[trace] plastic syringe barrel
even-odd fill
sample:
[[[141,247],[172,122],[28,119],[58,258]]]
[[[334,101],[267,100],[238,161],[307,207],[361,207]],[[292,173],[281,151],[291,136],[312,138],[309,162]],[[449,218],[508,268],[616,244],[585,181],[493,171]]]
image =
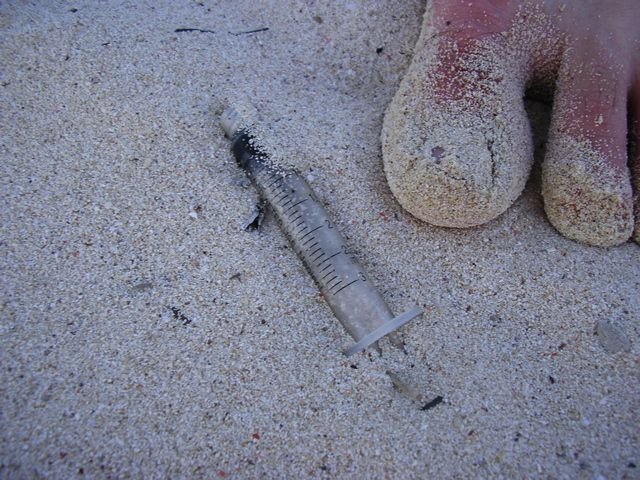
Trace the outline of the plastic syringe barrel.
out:
[[[358,342],[394,318],[393,314],[368,275],[353,253],[305,179],[292,169],[285,169],[273,164],[261,151],[250,134],[240,129],[232,138],[232,152],[263,199],[267,201],[275,213],[279,224],[298,256],[302,261],[335,315],[350,335]],[[394,345],[402,348],[402,342],[394,331],[386,335]],[[376,341],[372,346],[380,351]]]

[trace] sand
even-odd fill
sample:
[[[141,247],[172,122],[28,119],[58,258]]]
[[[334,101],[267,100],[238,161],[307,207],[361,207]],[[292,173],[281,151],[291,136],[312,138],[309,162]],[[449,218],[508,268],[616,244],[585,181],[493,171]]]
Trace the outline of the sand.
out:
[[[589,247],[560,236],[544,217],[538,164],[521,197],[503,215],[483,226],[459,230],[431,226],[412,217],[395,200],[384,178],[380,140],[383,114],[409,64],[421,23],[423,2],[214,2],[206,0],[175,2],[3,2],[0,8],[0,100],[2,312],[0,343],[0,478],[386,478],[639,478],[640,246],[630,242],[611,249]],[[383,359],[370,350],[346,359],[341,352],[353,343],[324,301],[272,218],[267,218],[262,233],[240,231],[257,198],[233,160],[217,120],[229,98],[245,98],[255,106],[274,155],[296,166],[312,185],[395,313],[420,304],[427,312],[401,329],[406,355],[382,341]],[[536,133],[533,145],[538,158],[543,152],[547,107],[529,101]],[[397,373],[422,399],[396,388],[385,370]]]

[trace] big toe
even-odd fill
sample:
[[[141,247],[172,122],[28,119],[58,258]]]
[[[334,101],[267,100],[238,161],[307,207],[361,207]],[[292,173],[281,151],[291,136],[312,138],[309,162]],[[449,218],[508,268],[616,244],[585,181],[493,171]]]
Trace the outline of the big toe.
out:
[[[575,45],[567,54],[558,78],[547,154],[543,166],[543,193],[546,213],[550,221],[559,232],[572,239],[596,246],[612,246],[624,242],[631,236],[634,227],[632,190],[627,162],[627,99],[628,77],[624,76],[625,66],[614,63],[615,54],[602,49],[602,45]],[[599,49],[600,56],[587,52]]]
[[[505,55],[500,35],[486,36],[480,41],[467,41],[437,36],[439,18],[433,18],[433,12],[428,12],[412,63],[386,113],[382,134],[382,143],[385,171],[391,189],[396,198],[410,213],[432,224],[454,227],[465,227],[485,223],[505,211],[520,194],[525,185],[533,159],[530,130],[522,99],[525,78],[516,75],[525,70],[513,56]]]

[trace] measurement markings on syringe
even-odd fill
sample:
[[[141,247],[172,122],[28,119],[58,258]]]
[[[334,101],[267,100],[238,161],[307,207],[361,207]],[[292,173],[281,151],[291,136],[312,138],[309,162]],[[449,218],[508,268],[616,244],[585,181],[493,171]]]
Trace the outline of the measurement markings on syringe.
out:
[[[308,218],[305,212],[304,205],[309,199],[313,202],[318,201],[310,194],[297,201],[295,197],[296,190],[292,186],[288,185],[285,177],[278,173],[261,170],[257,176],[263,176],[264,180],[255,183],[262,184],[261,193],[264,198],[270,198],[273,205],[279,211],[278,222],[282,226],[286,236],[292,243],[295,252],[305,264],[306,268],[320,289],[334,295],[357,282],[366,281],[366,277],[361,272],[357,272],[357,277],[353,278],[354,271],[345,277],[345,271],[339,267],[342,263],[336,257],[346,254],[349,263],[358,263],[346,245],[342,245],[342,250],[329,255],[321,245],[322,230],[335,228],[328,219],[320,219],[323,223],[316,226],[318,219]]]
[[[288,214],[289,210],[290,210],[297,207],[299,205],[307,201],[307,199],[303,199],[296,203],[290,206],[290,207],[283,211],[283,214]]]
[[[335,262],[331,260],[340,255],[346,253],[343,251],[339,251],[329,256],[320,247],[308,253],[306,253],[318,244],[317,240],[315,243],[306,249],[306,251],[302,251],[298,254],[305,263],[311,264],[316,268],[309,268],[312,276],[321,288],[324,286],[334,295],[351,285],[362,280],[361,276],[345,284],[336,271]],[[316,230],[320,229],[325,227],[321,226],[308,233],[309,234]],[[313,236],[308,242],[316,239]]]
[[[300,237],[300,241],[303,241],[307,236],[311,235],[316,231],[324,227],[321,225],[311,230],[302,236]],[[303,248],[306,244],[315,239],[315,237],[311,237],[302,243]]]
[[[348,250],[344,249],[327,256],[327,254],[319,244],[320,243],[315,236],[310,236],[314,233],[330,226],[320,225],[299,238],[301,251],[297,252],[305,264],[309,264],[309,271],[320,287],[328,289],[330,293],[334,295],[351,285],[355,283],[363,280],[364,275],[358,272],[358,277],[345,284],[344,281],[349,279],[341,278],[338,272],[337,274],[335,265],[341,265],[336,257],[343,254],[348,256],[353,264],[353,257]]]

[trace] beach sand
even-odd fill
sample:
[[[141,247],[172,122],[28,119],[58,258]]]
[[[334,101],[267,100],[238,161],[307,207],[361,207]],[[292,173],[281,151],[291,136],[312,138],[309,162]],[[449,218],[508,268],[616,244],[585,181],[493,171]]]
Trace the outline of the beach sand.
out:
[[[538,165],[521,198],[505,213],[487,225],[461,230],[429,226],[406,213],[393,197],[384,177],[379,138],[383,115],[409,63],[422,21],[423,1],[184,1],[174,2],[3,2],[0,6],[0,100],[2,316],[0,326],[0,478],[564,478],[640,478],[640,246],[631,242],[609,249],[592,248],[559,236],[543,215]],[[260,233],[239,230],[258,198],[232,157],[217,119],[231,97],[254,104],[275,157],[296,167],[308,179],[396,315],[418,304],[427,312],[400,329],[406,355],[382,340],[383,358],[370,350],[345,358],[341,352],[353,343],[324,301],[271,216]],[[537,155],[543,154],[547,106],[530,101]],[[424,397],[419,403],[394,387],[385,369],[394,370]],[[442,396],[443,402],[423,411],[425,403]]]

